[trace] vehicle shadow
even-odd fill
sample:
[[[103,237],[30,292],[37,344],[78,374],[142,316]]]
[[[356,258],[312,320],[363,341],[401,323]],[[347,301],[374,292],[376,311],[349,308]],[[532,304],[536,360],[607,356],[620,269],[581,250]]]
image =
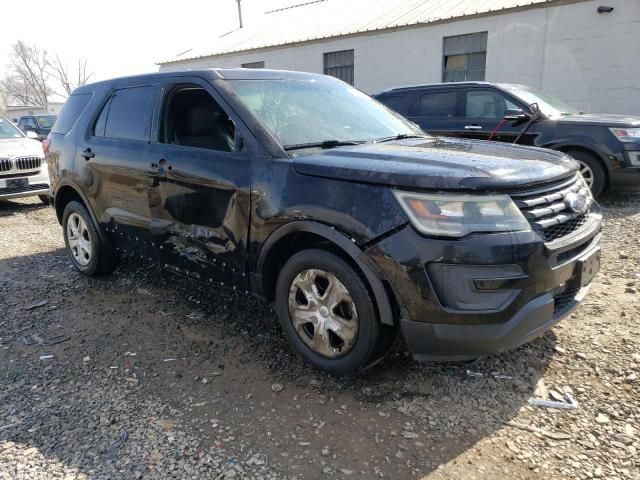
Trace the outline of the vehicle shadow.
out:
[[[168,416],[195,441],[194,453],[223,449],[227,458],[244,458],[242,452],[255,450],[270,458],[269,468],[286,478],[322,478],[326,469],[351,471],[350,478],[422,478],[475,447],[477,443],[503,428],[530,399],[537,379],[543,376],[555,353],[555,334],[550,334],[508,353],[468,363],[419,364],[410,359],[400,340],[383,362],[364,374],[350,379],[333,378],[304,364],[286,342],[270,307],[254,299],[174,276],[151,265],[127,258],[115,273],[102,279],[89,279],[74,272],[63,250],[0,261],[0,302],[8,315],[0,321],[0,465],[3,461],[3,445],[12,444],[36,449],[39,455],[90,477],[117,467],[120,478],[132,478],[137,471],[147,478],[162,478],[162,463],[172,460],[170,452],[152,461],[144,449],[162,449],[166,443],[161,418]],[[63,340],[44,347],[33,338]],[[229,428],[222,434],[210,418]],[[41,355],[55,355],[49,360],[40,360]],[[485,475],[477,478],[491,478],[491,466]],[[181,451],[180,458],[189,460],[189,455]]]
[[[0,216],[8,216],[15,215],[46,208],[51,208],[40,201],[38,197],[27,197],[20,199],[12,199],[6,200],[0,199]]]

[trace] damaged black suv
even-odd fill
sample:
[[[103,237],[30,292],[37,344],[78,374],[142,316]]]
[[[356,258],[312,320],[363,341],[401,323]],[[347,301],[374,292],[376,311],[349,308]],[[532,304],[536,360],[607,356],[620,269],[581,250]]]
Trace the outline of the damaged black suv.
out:
[[[298,352],[309,362],[338,376],[361,371],[383,357],[400,330],[412,354],[418,359],[465,359],[502,351],[537,337],[573,310],[586,293],[599,267],[601,215],[573,160],[561,152],[481,141],[434,138],[362,93],[334,78],[311,74],[263,70],[216,70],[169,72],[111,80],[79,88],[70,97],[45,145],[51,177],[53,201],[71,260],[79,271],[89,276],[110,273],[117,265],[121,251],[152,259],[167,268],[210,284],[212,293],[227,286],[274,302],[281,326]]]

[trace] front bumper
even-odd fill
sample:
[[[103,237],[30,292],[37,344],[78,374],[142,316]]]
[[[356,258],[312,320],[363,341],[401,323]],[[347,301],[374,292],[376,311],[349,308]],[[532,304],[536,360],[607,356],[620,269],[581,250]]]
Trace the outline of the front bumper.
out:
[[[619,192],[637,192],[640,188],[640,144],[634,143],[624,143],[620,151],[610,154],[609,157],[612,167],[609,173],[610,177],[610,184],[613,190]]]
[[[5,176],[0,173],[0,199],[6,199],[26,197],[40,195],[49,195],[50,183],[46,164],[43,164],[38,171],[18,174],[12,174]]]
[[[377,264],[395,297],[400,313],[400,326],[408,348],[416,359],[443,360],[462,360],[505,351],[536,338],[572,312],[589,290],[590,285],[582,280],[581,268],[600,252],[601,215],[595,208],[582,228],[556,241],[546,243],[533,231],[494,234],[473,235],[459,240],[425,239],[408,226],[369,248],[367,252]],[[461,279],[440,274],[442,265],[461,273]],[[588,283],[591,277],[584,276]]]

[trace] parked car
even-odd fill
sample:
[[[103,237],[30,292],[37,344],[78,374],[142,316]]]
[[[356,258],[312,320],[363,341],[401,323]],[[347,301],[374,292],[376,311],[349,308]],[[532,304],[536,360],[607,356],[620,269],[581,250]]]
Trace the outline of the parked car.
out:
[[[640,189],[640,117],[599,114],[585,114],[551,96],[526,86],[510,84],[495,84],[483,82],[460,82],[407,87],[391,89],[374,96],[381,102],[410,119],[427,132],[435,135],[519,143],[554,149],[567,153],[580,163],[582,174],[596,197],[607,187],[618,189]],[[536,112],[532,104],[536,104],[540,112]]]
[[[383,357],[400,330],[416,359],[464,359],[501,351],[534,339],[571,312],[585,295],[599,267],[601,214],[573,160],[562,152],[470,140],[434,138],[364,94],[330,76],[270,70],[216,69],[199,71],[167,72],[111,80],[78,88],[68,100],[51,133],[48,148],[54,204],[71,260],[79,271],[90,276],[110,273],[117,266],[120,250],[151,259],[169,269],[209,283],[212,293],[225,286],[274,302],[282,328],[297,351],[310,363],[339,376],[359,372]]]
[[[6,118],[0,116],[0,199],[6,199],[31,196],[39,196],[44,203],[49,203],[49,179],[41,143],[28,137],[15,126]]]
[[[55,115],[30,115],[19,117],[18,126],[24,133],[34,132],[39,140],[43,140],[46,139],[52,128],[56,120],[57,116]]]

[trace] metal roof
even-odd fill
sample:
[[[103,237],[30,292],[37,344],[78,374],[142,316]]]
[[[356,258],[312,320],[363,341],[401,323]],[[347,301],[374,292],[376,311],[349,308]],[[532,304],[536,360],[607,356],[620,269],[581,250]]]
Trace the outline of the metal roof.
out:
[[[269,10],[251,24],[216,39],[209,45],[189,50],[178,56],[159,63],[165,64],[198,58],[210,57],[233,53],[287,45],[347,35],[446,21],[471,16],[503,11],[517,8],[536,7],[558,2],[558,0],[348,0],[298,0],[297,4],[290,4],[280,8]]]

